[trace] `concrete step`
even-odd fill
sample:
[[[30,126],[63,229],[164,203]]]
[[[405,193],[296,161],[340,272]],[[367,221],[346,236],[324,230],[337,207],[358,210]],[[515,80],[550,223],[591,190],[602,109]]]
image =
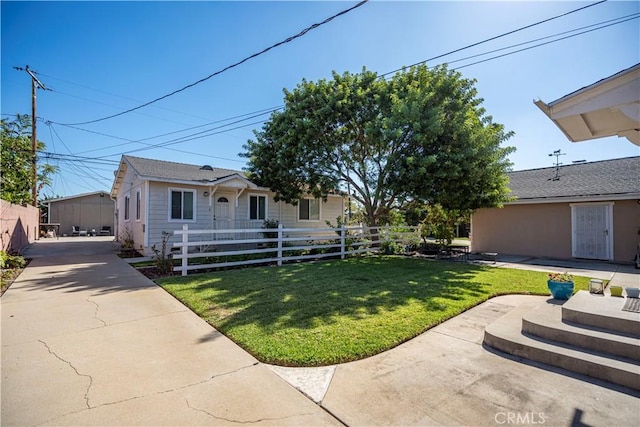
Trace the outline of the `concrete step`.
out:
[[[589,352],[570,345],[564,344],[522,333],[522,318],[533,308],[529,306],[522,306],[509,312],[486,327],[484,337],[484,344],[508,354],[565,369],[569,371],[617,384],[636,390],[640,390],[640,366],[626,359]]]
[[[522,318],[522,332],[533,336],[560,343],[566,344],[590,351],[626,358],[640,363],[640,338],[619,334],[613,334],[606,330],[595,327],[570,323],[562,320],[562,306],[557,304],[541,304],[524,314]]]
[[[579,291],[563,304],[562,309],[562,319],[567,322],[590,326],[611,331],[611,332],[638,337],[640,338],[640,313],[629,312],[621,310],[627,298],[622,297],[613,297],[609,295],[595,295],[585,291]]]

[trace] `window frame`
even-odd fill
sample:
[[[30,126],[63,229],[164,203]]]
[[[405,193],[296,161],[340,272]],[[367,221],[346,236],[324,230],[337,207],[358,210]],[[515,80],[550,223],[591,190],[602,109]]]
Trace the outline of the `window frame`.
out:
[[[130,220],[130,195],[128,194],[124,196],[124,220],[125,222],[129,222]]]
[[[137,222],[141,221],[142,208],[141,203],[141,191],[139,188],[136,192],[136,213],[135,211],[136,216],[135,218]]]
[[[317,198],[309,197],[306,197],[299,199],[297,206],[297,222],[320,222],[322,217],[322,203],[321,199]],[[318,219],[311,219],[311,203],[308,203],[308,210],[307,212],[309,219],[302,219],[300,215],[302,211],[302,202],[307,200],[312,201],[314,200],[317,201],[318,207]]]
[[[197,220],[197,190],[193,189],[173,187],[168,187],[168,201],[167,206],[168,222],[195,223]],[[193,219],[184,219],[184,193],[192,193],[192,209]],[[172,207],[173,193],[177,192],[181,193],[181,203],[180,208],[181,214],[180,218],[173,218],[172,215],[173,205]]]
[[[265,221],[268,217],[268,203],[269,199],[267,195],[254,193],[255,194],[249,194],[247,199],[248,203],[247,208],[247,216],[249,221]],[[251,205],[251,200],[253,197],[257,198],[256,211],[256,218],[252,218]],[[260,218],[259,211],[260,213],[259,202],[260,197],[264,199],[264,218]]]

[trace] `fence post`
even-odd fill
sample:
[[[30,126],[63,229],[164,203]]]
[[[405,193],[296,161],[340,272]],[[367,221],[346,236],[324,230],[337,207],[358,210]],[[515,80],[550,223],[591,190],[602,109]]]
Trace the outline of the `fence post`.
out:
[[[341,252],[341,259],[344,259],[345,257],[345,249],[346,251],[345,244],[345,240],[346,242],[345,235],[346,235],[345,224],[342,224],[340,232],[340,240],[341,248],[340,246]]]
[[[182,239],[181,257],[182,257],[181,263],[182,267],[182,276],[186,276],[187,272],[188,258],[187,259],[188,251],[188,224],[183,224],[182,229],[183,230]]]
[[[278,257],[277,265],[280,266],[282,265],[282,252],[283,240],[282,242],[283,236],[283,226],[280,222],[280,224],[278,224],[278,232],[277,253],[277,259]]]

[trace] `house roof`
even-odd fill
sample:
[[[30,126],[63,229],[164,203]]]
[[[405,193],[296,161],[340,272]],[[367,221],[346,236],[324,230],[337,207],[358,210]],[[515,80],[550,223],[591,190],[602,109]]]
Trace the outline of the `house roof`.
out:
[[[640,198],[640,156],[560,166],[556,177],[556,168],[552,167],[510,172],[508,186],[511,191],[511,196],[517,197],[516,203],[572,201],[618,200]]]
[[[243,172],[236,170],[217,168],[206,165],[197,165],[158,160],[123,155],[118,168],[111,192],[112,195],[117,194],[126,171],[130,168],[143,180],[188,184],[195,184],[214,185],[229,181],[235,178],[245,182],[246,186],[256,188],[256,186],[248,180]]]
[[[611,136],[625,137],[634,144],[640,145],[640,63],[575,91],[547,104],[540,100],[534,102],[558,127],[570,141],[576,142]]]
[[[235,170],[218,168],[203,169],[203,165],[196,165],[165,161],[128,156],[123,156],[123,160],[126,160],[139,176],[161,180],[201,181],[213,181],[233,175],[245,176],[243,172]]]
[[[74,199],[90,196],[99,195],[105,195],[109,194],[105,191],[97,191],[93,192],[84,193],[76,195],[75,195],[45,200],[44,202],[48,204],[48,203],[52,203],[64,201]]]

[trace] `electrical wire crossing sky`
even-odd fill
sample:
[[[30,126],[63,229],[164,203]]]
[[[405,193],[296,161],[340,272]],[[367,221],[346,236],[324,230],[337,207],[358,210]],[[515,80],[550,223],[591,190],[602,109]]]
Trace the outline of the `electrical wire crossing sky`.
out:
[[[2,69],[1,94],[3,120],[31,112],[31,82],[29,76],[12,68],[29,66],[48,91],[38,90],[38,138],[47,144],[39,159],[61,167],[50,188],[43,189],[42,195],[63,196],[101,190],[109,192],[120,155],[127,153],[145,157],[240,170],[246,165],[242,147],[273,113],[283,108],[283,89],[292,89],[303,80],[330,79],[332,71],[358,73],[365,67],[385,78],[408,66],[425,63],[428,67],[445,64],[474,80],[488,115],[516,135],[505,143],[518,149],[510,158],[516,170],[552,166],[547,154],[561,148],[569,161],[583,159],[590,161],[639,155],[638,148],[624,139],[608,138],[573,145],[532,102],[538,99],[551,101],[640,62],[640,3],[632,1],[554,2],[353,2],[1,2]]]

